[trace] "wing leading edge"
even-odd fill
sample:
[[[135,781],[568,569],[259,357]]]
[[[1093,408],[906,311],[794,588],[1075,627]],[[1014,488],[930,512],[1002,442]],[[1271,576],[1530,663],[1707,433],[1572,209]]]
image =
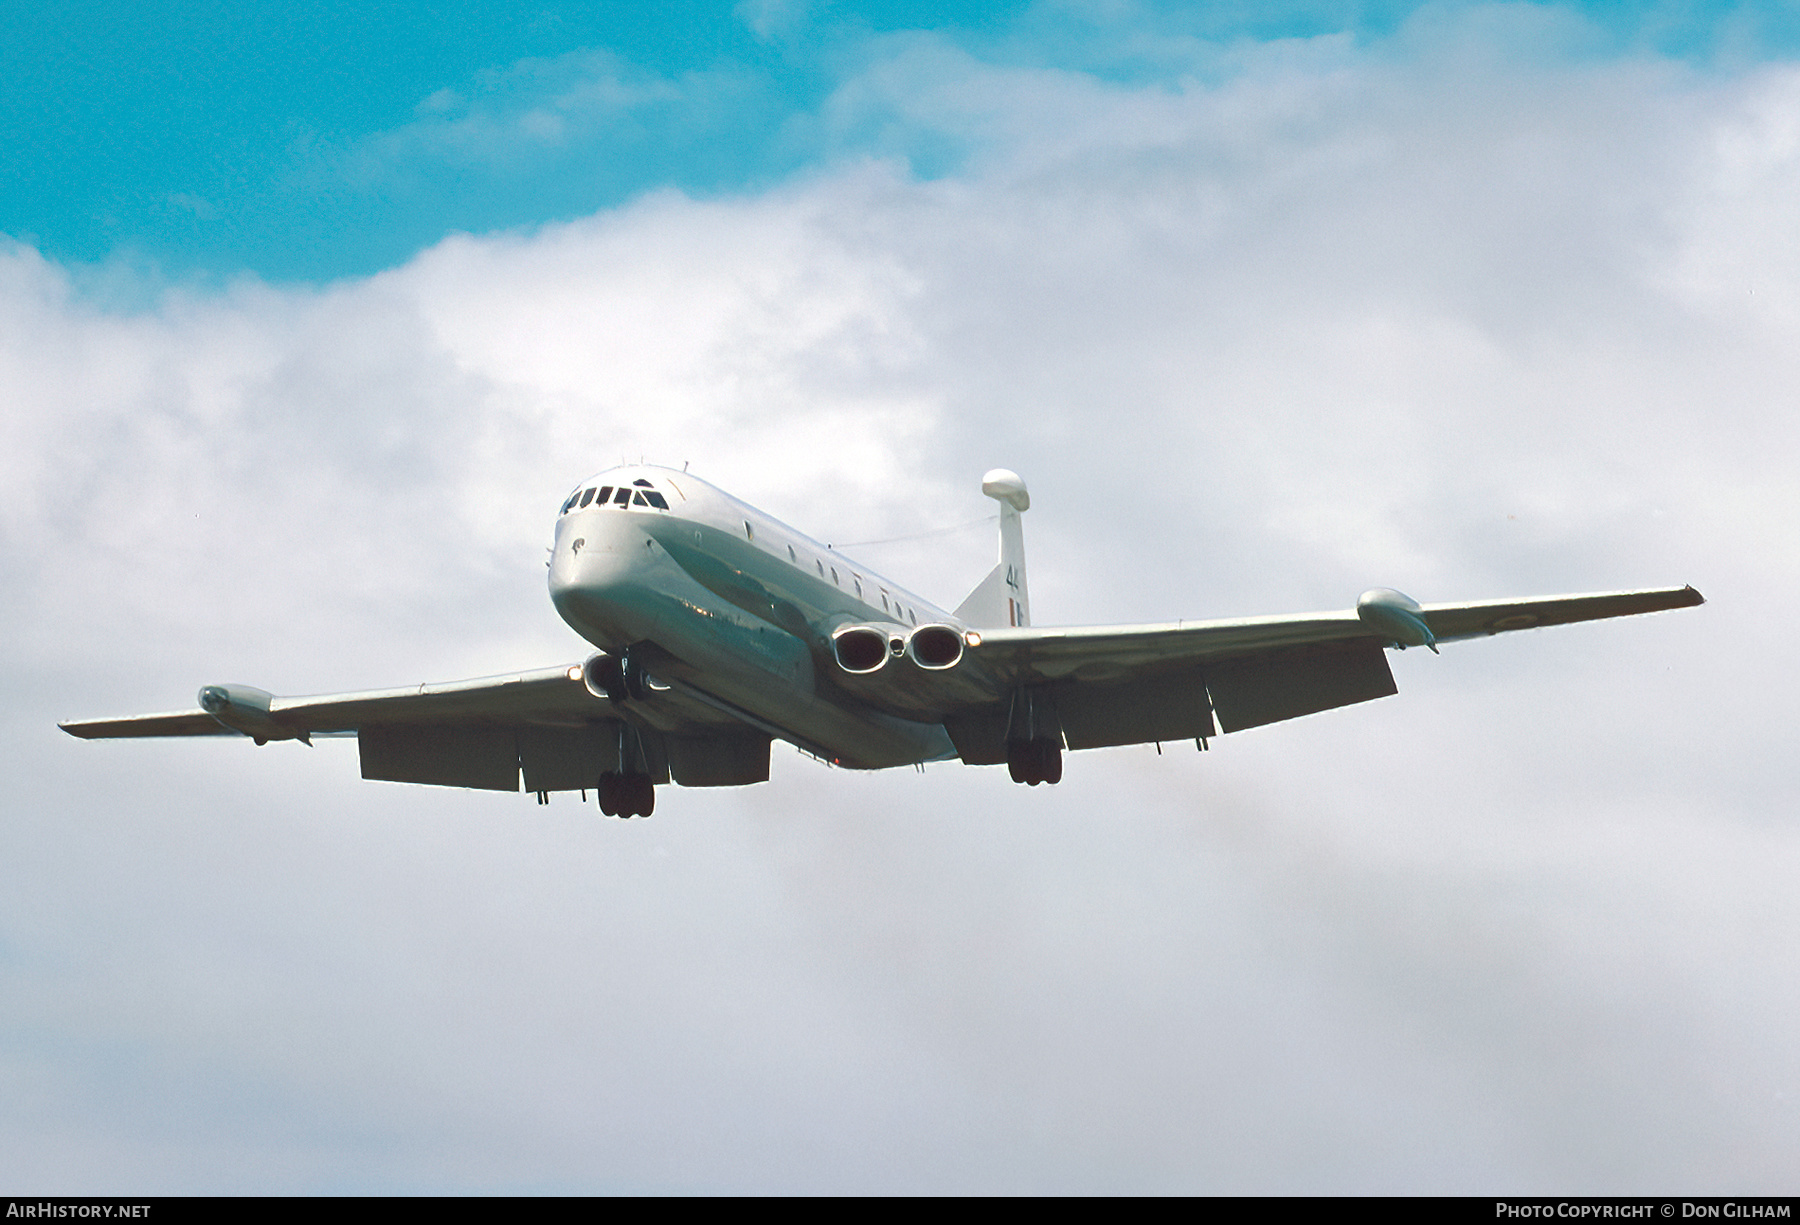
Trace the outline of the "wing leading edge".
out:
[[[430,683],[403,688],[296,697],[268,696],[241,686],[215,686],[234,695],[257,694],[266,700],[256,705],[274,724],[272,738],[298,738],[303,735],[355,732],[367,724],[396,725],[514,720],[582,722],[596,717],[595,700],[584,686],[578,665],[443,683]],[[252,734],[203,708],[189,711],[59,723],[63,731],[84,739]]]
[[[1122,626],[996,629],[979,631],[978,657],[1011,678],[1099,680],[1128,678],[1148,668],[1217,662],[1290,649],[1355,644],[1398,645],[1354,610],[1336,612]],[[1541,597],[1514,600],[1419,605],[1421,614],[1438,642],[1699,605],[1705,600],[1692,586],[1677,588]]]

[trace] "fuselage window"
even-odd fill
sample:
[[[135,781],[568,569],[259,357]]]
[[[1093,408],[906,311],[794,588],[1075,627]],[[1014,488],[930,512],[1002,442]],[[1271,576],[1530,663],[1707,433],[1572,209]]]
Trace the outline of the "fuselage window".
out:
[[[909,610],[907,614],[910,621],[915,627],[917,625],[916,610]]]
[[[797,563],[797,555],[793,545],[787,546],[787,550],[791,563]]]
[[[752,524],[748,521],[744,521],[744,525],[747,540],[754,541],[754,530]]]
[[[820,577],[824,577],[825,572],[825,568],[822,560],[815,559],[815,563]]]
[[[884,590],[881,594],[882,608],[883,606],[884,611],[890,611],[889,603],[887,594]]]
[[[670,509],[669,504],[663,494],[654,490],[649,490],[643,495],[654,508],[666,510]]]
[[[841,586],[841,582],[838,573],[834,566],[831,570],[831,577],[834,584]]]
[[[628,505],[630,501],[631,491],[628,487],[620,487],[614,497],[614,504],[620,506],[624,506]]]
[[[860,578],[853,578],[853,583],[856,596],[860,599],[863,595],[862,586]]]
[[[591,487],[583,492],[580,502],[580,506],[584,508],[588,506],[594,495],[594,489]]]

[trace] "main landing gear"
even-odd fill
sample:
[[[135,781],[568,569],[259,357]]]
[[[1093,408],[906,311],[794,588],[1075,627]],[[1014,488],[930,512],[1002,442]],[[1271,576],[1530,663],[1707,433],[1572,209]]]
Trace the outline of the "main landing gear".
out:
[[[598,785],[599,807],[605,815],[627,818],[635,816],[648,817],[654,812],[655,792],[653,780],[649,774],[632,773],[624,774],[608,771],[601,774]]]
[[[1057,738],[1041,737],[1028,740],[1011,741],[1007,743],[1007,763],[1011,781],[1035,786],[1041,783],[1058,784],[1063,777],[1062,746]]]

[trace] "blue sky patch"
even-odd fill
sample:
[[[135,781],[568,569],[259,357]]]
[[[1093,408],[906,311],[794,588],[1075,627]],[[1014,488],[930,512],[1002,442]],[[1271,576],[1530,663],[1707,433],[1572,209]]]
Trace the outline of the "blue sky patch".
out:
[[[0,229],[67,264],[125,260],[188,279],[250,271],[273,280],[323,280],[388,268],[452,231],[482,232],[586,215],[663,186],[703,195],[758,189],[812,167],[858,156],[894,157],[925,178],[955,171],[980,135],[884,109],[882,97],[845,89],[874,64],[933,47],[989,64],[1080,72],[1125,85],[1177,87],[1231,71],[1233,46],[1347,33],[1357,46],[1404,38],[1403,30],[1476,7],[1409,3],[1036,4],[850,3],[756,0],[731,5],[634,1],[563,9],[480,0],[430,4],[282,6],[87,2],[11,6],[0,22],[0,83],[8,122],[0,127]],[[1560,7],[1565,31],[1558,54],[1667,55],[1724,67],[1789,54],[1800,45],[1800,17],[1786,4],[1596,3]],[[1550,20],[1550,6],[1510,6]]]

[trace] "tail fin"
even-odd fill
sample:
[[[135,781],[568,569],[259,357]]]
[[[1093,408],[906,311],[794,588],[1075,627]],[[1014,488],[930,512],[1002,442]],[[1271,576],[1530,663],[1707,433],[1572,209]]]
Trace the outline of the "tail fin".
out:
[[[995,468],[984,475],[982,489],[984,494],[1000,502],[1000,558],[996,567],[955,610],[954,617],[975,627],[1027,626],[1030,622],[1021,515],[1031,505],[1025,482],[1013,471]]]

